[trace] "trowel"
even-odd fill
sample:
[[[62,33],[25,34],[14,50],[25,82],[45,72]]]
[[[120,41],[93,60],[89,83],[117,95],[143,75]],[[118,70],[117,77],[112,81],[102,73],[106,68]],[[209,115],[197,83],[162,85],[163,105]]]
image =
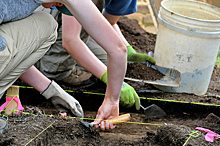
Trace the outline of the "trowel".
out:
[[[131,120],[131,118],[130,114],[124,114],[113,118],[109,120],[108,121],[112,123],[114,125],[120,124],[126,122],[127,122]],[[84,121],[80,121],[83,125],[87,127],[91,127],[95,126],[95,124]],[[100,127],[100,124],[99,125]]]
[[[141,62],[146,65],[146,66],[158,71],[164,75],[161,79],[153,81],[151,80],[144,80],[131,78],[125,77],[124,79],[137,82],[140,82],[156,85],[168,86],[173,87],[180,87],[181,75],[181,73],[177,70],[169,68],[163,67],[156,65],[152,65],[151,63],[147,62]],[[149,52],[148,55],[153,57],[153,52]]]
[[[151,105],[145,108],[141,105],[140,106],[144,111],[145,115],[145,119],[152,118],[163,117],[167,115],[164,111],[165,110],[163,110],[158,106],[154,104]]]

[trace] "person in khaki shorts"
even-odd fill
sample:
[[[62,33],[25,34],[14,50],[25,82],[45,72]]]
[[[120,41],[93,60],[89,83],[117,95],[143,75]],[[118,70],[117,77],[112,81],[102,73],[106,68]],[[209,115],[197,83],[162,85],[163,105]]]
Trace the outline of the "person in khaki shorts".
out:
[[[119,97],[125,74],[127,61],[126,56],[126,47],[110,25],[104,18],[95,6],[90,0],[29,0],[31,1],[23,0],[10,0],[6,1],[0,1],[0,18],[2,19],[3,25],[11,24],[14,22],[4,23],[17,20],[21,21],[26,19],[27,16],[33,23],[29,27],[29,33],[30,35],[33,31],[38,38],[33,42],[29,42],[33,45],[41,40],[45,40],[42,42],[46,42],[51,39],[47,37],[42,38],[42,34],[34,31],[36,21],[31,17],[32,12],[41,4],[45,7],[60,6],[64,3],[75,17],[82,25],[85,29],[105,50],[107,52],[108,68],[90,52],[87,50],[80,50],[81,53],[74,59],[78,62],[90,63],[87,69],[89,71],[106,82],[107,86],[105,97],[103,102],[98,111],[98,116],[100,120],[96,120],[96,125],[100,124],[100,128],[103,130],[113,129],[114,125],[108,121],[104,121],[119,115]],[[5,49],[9,50],[6,46],[12,44],[8,44],[7,40],[2,32],[1,35],[1,40],[2,42],[1,47],[2,63],[1,70],[9,69],[7,73],[3,72],[1,77],[0,75],[0,80],[5,80],[1,86],[5,90],[7,83],[12,84],[14,79],[19,77],[21,74],[21,79],[27,82],[38,90],[44,88],[46,84],[43,86],[38,85],[35,81],[37,80],[45,82],[49,81],[49,84],[41,94],[48,99],[51,99],[52,97],[59,98],[66,103],[67,106],[61,105],[67,108],[70,107],[72,112],[76,114],[83,114],[81,111],[81,106],[76,102],[71,102],[74,97],[68,97],[55,82],[49,80],[48,78],[42,77],[42,75],[33,65],[37,59],[35,56],[30,55],[39,51],[28,52],[24,45],[25,50],[21,56],[21,62],[16,63],[18,68],[21,65],[23,60],[25,65],[18,69],[22,69],[11,74],[12,77],[6,78],[5,77],[16,68],[11,64],[13,59],[16,58],[16,51],[8,51],[11,57],[9,62],[3,53]],[[28,41],[29,38],[23,37],[25,34],[20,33],[20,27],[16,30],[21,34],[18,35],[20,41]],[[47,21],[39,27],[45,31],[49,31],[54,26],[52,26],[47,30],[44,29],[45,25],[49,26],[52,23]],[[74,22],[70,21],[64,24],[67,25],[65,32],[74,27],[73,26]],[[72,56],[76,50],[69,49],[68,51]],[[85,51],[90,61],[85,62]],[[33,62],[26,60],[29,57],[25,54],[29,54],[30,58],[34,60]],[[47,44],[42,43],[38,45],[46,48]],[[64,43],[72,43],[68,41],[69,35]],[[13,36],[15,32],[9,32],[8,34]],[[22,31],[27,26],[23,25]],[[108,37],[104,32],[108,32]],[[45,19],[51,21],[48,17]],[[22,48],[16,50],[24,50]]]
[[[18,20],[17,21],[4,23],[0,25],[0,36],[3,37],[2,41],[5,40],[6,44],[0,52],[0,81],[1,84],[0,89],[1,96],[7,88],[26,71],[37,61],[41,58],[55,41],[57,34],[56,32],[57,24],[53,18],[49,15],[45,13],[41,12],[37,12],[24,19]]]
[[[42,93],[45,98],[53,100],[58,99],[62,100],[66,107],[65,110],[70,110],[70,112],[76,116],[83,117],[83,111],[81,106],[77,100],[65,92],[59,85],[52,81],[47,78],[42,74],[33,66],[47,51],[50,47],[55,41],[57,36],[57,23],[52,16],[44,12],[36,12],[31,15],[31,11],[22,11],[17,13],[22,17],[17,16],[11,12],[5,10],[10,9],[17,9],[12,6],[8,2],[1,4],[0,9],[5,8],[0,13],[0,65],[0,99],[4,93],[19,77],[24,81],[35,88],[37,90]],[[39,4],[33,1],[31,1],[24,4],[27,8],[30,4],[32,9],[35,9]],[[15,3],[15,6],[17,7],[21,4]],[[47,92],[55,93],[52,95]]]

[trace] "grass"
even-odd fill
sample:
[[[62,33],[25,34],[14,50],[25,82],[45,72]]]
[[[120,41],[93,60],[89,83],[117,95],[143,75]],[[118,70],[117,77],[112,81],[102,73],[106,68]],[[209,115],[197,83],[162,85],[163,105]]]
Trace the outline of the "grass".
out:
[[[219,69],[220,66],[220,49],[219,47],[218,53],[215,64]]]

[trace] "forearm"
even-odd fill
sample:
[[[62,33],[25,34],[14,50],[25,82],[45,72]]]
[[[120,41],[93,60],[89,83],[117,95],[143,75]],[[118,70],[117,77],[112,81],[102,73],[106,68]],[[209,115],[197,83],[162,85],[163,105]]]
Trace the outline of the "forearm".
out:
[[[120,38],[126,46],[130,45],[125,38],[122,33],[118,25],[116,24],[112,25],[112,26],[119,36]]]
[[[98,78],[100,78],[102,74],[107,68],[90,50],[84,43],[80,38],[72,40],[73,41],[66,41],[63,37],[63,46],[72,57],[76,60],[78,64],[91,73]],[[63,34],[65,34],[64,32]]]
[[[78,64],[88,71],[90,72],[98,78],[100,78],[100,77],[102,74],[107,68],[91,51],[85,43],[81,40],[80,35],[82,27],[80,23],[72,16],[64,15],[63,13],[62,18],[62,40],[63,48],[76,60]]]
[[[127,47],[129,44],[123,35],[118,25],[117,24],[118,19],[119,21],[120,16],[118,16],[112,15],[108,13],[107,13],[104,9],[102,13],[103,15],[108,21],[112,26],[116,32],[119,36],[120,38]]]
[[[117,60],[114,58],[110,56],[108,56],[107,59],[108,64],[107,75],[107,81],[108,79],[107,85],[106,96],[110,98],[113,98],[110,96],[117,97],[118,102],[119,100],[120,94],[123,80],[125,75],[126,68],[127,62],[123,63],[125,64],[119,65],[117,66],[112,63],[118,63],[118,62],[120,58],[117,58]],[[125,58],[127,61],[126,56],[123,58],[123,62]]]
[[[45,90],[47,88],[51,81],[46,77],[38,70],[33,66],[31,67],[25,72],[20,76],[20,79],[26,83],[33,87],[38,91],[41,92]]]

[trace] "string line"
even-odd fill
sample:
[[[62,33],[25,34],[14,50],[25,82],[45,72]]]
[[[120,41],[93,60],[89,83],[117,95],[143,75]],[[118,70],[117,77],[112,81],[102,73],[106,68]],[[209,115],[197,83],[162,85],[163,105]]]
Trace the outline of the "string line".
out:
[[[213,106],[220,107],[220,105],[214,104],[199,103],[195,102],[180,101],[173,100],[161,99],[156,98],[152,98],[140,97],[140,99],[154,100],[161,101],[169,102],[184,103],[191,104],[200,105],[209,106]],[[104,93],[100,93],[88,92],[84,92],[69,90],[63,90],[67,92],[78,93],[90,94],[97,95],[105,95]],[[25,88],[29,88],[33,89],[33,87],[25,86],[20,86],[18,87]]]

